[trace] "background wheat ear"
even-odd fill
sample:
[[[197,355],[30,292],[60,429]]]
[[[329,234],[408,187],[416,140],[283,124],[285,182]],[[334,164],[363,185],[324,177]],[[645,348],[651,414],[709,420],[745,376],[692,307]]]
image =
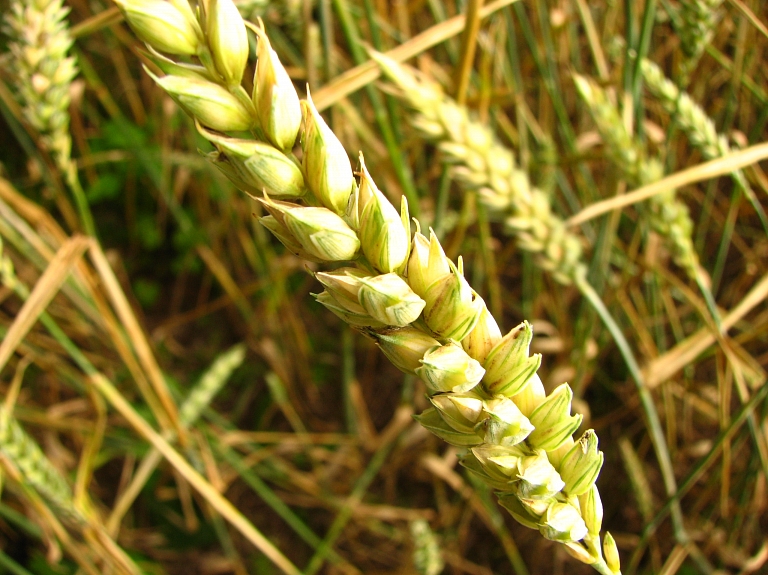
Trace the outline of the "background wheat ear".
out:
[[[80,221],[74,225],[80,227],[88,234],[95,235],[93,218],[72,157],[72,139],[70,133],[70,121],[71,85],[78,73],[75,57],[68,55],[73,43],[67,19],[69,8],[64,5],[63,0],[13,0],[4,18],[5,30],[11,40],[9,47],[12,58],[7,61],[7,72],[14,80],[15,95],[22,109],[25,120],[41,136],[40,141],[45,149],[50,153],[66,184],[74,197]]]
[[[0,451],[10,465],[14,467],[17,472],[16,479],[32,488],[42,496],[55,510],[60,515],[76,522],[83,522],[82,515],[74,509],[72,491],[68,484],[61,474],[50,462],[33,438],[26,433],[20,425],[7,410],[3,409],[0,413]]]
[[[712,159],[730,154],[731,150],[728,140],[724,135],[718,133],[714,122],[687,92],[680,90],[670,79],[666,78],[660,67],[649,60],[642,60],[641,71],[647,88],[685,132],[692,145],[701,150],[702,155],[707,159]],[[731,176],[738,190],[746,196],[760,219],[764,229],[768,232],[768,217],[741,169],[733,172]]]
[[[683,84],[687,84],[690,75],[698,63],[702,55],[713,38],[721,18],[721,10],[722,0],[682,0],[674,19],[681,42],[681,46],[686,57],[681,66],[681,76],[683,80]]]
[[[569,284],[580,279],[586,273],[582,255],[582,240],[565,227],[563,220],[553,212],[547,195],[531,183],[528,173],[519,167],[512,151],[501,144],[489,127],[472,118],[466,108],[445,94],[439,86],[421,77],[411,68],[404,66],[381,54],[373,53],[373,57],[387,78],[397,86],[399,98],[413,111],[408,120],[424,139],[436,144],[442,153],[442,158],[454,178],[465,190],[476,192],[480,203],[484,205],[493,219],[503,222],[506,231],[516,239],[521,249],[532,252],[539,267],[551,273],[560,283]]]
[[[605,92],[596,82],[577,75],[575,81],[580,96],[587,105],[605,145],[605,151],[626,179],[636,187],[661,179],[664,173],[663,166],[660,160],[649,156],[643,145],[629,134],[615,105],[611,103]],[[707,282],[692,240],[693,224],[687,208],[683,202],[676,197],[675,189],[672,189],[649,198],[648,220],[652,228],[665,238],[673,258],[678,265],[683,268],[690,278],[705,286]]]

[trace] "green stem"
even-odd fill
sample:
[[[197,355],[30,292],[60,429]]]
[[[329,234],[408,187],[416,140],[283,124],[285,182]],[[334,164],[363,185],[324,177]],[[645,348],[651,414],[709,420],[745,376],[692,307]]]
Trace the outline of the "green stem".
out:
[[[651,439],[661,471],[667,496],[673,498],[678,490],[671,459],[667,446],[664,432],[650,392],[645,384],[638,364],[624,335],[600,297],[584,276],[575,278],[575,283],[583,295],[592,305],[613,337],[626,363],[636,387],[646,419]],[[688,544],[689,538],[684,526],[682,512],[679,501],[673,500],[670,512],[676,540],[682,545]]]
[[[84,232],[91,237],[96,237],[96,230],[92,214],[86,196],[79,179],[75,164],[71,159],[62,160],[61,168],[65,175],[67,184],[73,194]]]
[[[634,65],[634,69],[632,81],[632,97],[634,105],[634,116],[636,123],[638,135],[642,136],[643,122],[638,120],[643,117],[641,92],[642,84],[641,62],[646,56],[648,52],[652,33],[653,26],[655,22],[656,4],[656,0],[649,0],[645,5],[641,30],[637,48],[637,55]]]
[[[344,325],[342,335],[342,371],[344,410],[345,418],[348,432],[352,434],[358,433],[356,414],[353,399],[353,392],[352,388],[355,384],[355,357],[354,340],[352,330],[348,327]]]
[[[590,565],[596,570],[596,571],[602,575],[621,575],[621,572],[616,573],[610,570],[610,569],[605,562],[604,559],[601,559],[597,562]]]
[[[11,558],[11,557],[0,551],[0,567],[4,568],[4,570],[15,575],[31,575],[33,574]]]
[[[320,544],[305,570],[303,575],[314,575],[322,566],[326,558],[333,553],[333,545],[350,519],[354,509],[360,501],[389,455],[396,442],[396,437],[392,440],[381,445],[372,458],[364,472],[358,479],[354,488],[331,525],[324,539]]]

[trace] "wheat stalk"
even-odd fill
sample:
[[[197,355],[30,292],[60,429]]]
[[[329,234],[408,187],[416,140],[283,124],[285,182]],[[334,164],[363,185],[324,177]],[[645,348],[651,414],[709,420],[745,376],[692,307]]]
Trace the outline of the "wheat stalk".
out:
[[[52,156],[57,166],[65,176],[66,182],[74,195],[83,228],[90,236],[95,234],[93,219],[83,190],[78,179],[76,166],[71,156],[72,141],[69,129],[70,86],[78,71],[75,59],[67,54],[73,43],[66,18],[70,8],[64,7],[62,0],[14,0],[5,18],[7,30],[12,40],[9,47],[12,58],[9,71],[15,80],[16,97],[22,108],[25,120],[41,135],[42,145]]]
[[[455,263],[446,257],[436,235],[411,234],[408,207],[404,198],[398,211],[378,189],[362,158],[357,178],[341,143],[318,113],[310,97],[301,101],[262,28],[250,26],[258,38],[254,91],[249,94],[240,85],[248,54],[246,27],[230,0],[210,0],[201,6],[199,21],[181,0],[173,4],[152,0],[155,16],[146,1],[119,0],[127,20],[142,39],[159,52],[174,34],[182,40],[164,52],[196,57],[185,65],[158,54],[155,61],[167,74],[154,80],[194,118],[199,131],[217,148],[209,157],[239,187],[255,196],[270,214],[260,220],[292,253],[324,265],[345,261],[346,267],[315,273],[324,288],[316,300],[376,343],[398,369],[418,375],[425,383],[433,406],[418,417],[421,424],[443,440],[467,450],[462,463],[499,492],[500,502],[518,521],[565,545],[570,554],[605,574],[620,572],[615,544],[608,535],[600,542],[602,508],[595,482],[604,458],[590,429],[576,442],[572,436],[581,423],[581,415],[570,415],[572,392],[566,383],[547,396],[536,373],[542,357],[528,354],[533,331],[526,321],[504,336],[482,300],[464,278],[462,258]],[[301,159],[291,150],[301,132]],[[251,137],[233,137],[225,133],[250,131]]]

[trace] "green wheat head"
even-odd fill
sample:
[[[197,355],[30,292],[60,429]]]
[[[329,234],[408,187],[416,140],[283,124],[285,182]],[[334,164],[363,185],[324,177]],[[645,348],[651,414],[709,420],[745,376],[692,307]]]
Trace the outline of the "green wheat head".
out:
[[[74,506],[71,488],[59,471],[54,467],[33,438],[25,431],[14,417],[5,409],[0,409],[0,454],[12,465],[17,469],[21,476],[24,486],[34,489],[57,513],[61,517],[79,523],[83,521],[82,516]]]
[[[409,525],[414,547],[413,558],[414,562],[414,566],[419,575],[438,575],[443,572],[444,567],[444,563],[437,538],[427,521],[422,519],[413,520]]]
[[[641,186],[663,179],[665,169],[657,158],[649,158],[640,142],[629,134],[615,105],[611,103],[603,89],[596,82],[577,74],[574,78],[579,95],[587,105],[605,146],[606,153],[628,182],[634,186]],[[692,279],[696,279],[700,271],[699,259],[692,242],[693,224],[685,204],[678,199],[674,189],[650,197],[648,216],[651,227],[665,239],[674,260]]]
[[[71,151],[71,137],[69,133],[70,84],[77,74],[75,59],[67,55],[72,43],[66,18],[69,9],[63,6],[63,0],[14,0],[5,18],[7,31],[11,39],[10,50],[13,57],[13,66],[10,71],[15,78],[15,89],[26,120],[41,134],[44,145],[52,154],[58,165],[65,165],[69,162]]]
[[[693,69],[708,46],[711,42],[720,18],[720,13],[719,9],[724,0],[681,0],[678,12],[673,20],[677,22],[676,28],[681,42],[681,47],[687,58],[682,67],[683,76],[687,77]]]
[[[444,94],[438,85],[423,78],[413,69],[402,65],[381,54],[372,55],[388,79],[398,87],[398,96],[413,110],[409,120],[425,139],[436,144],[445,162],[450,165],[452,177],[468,190],[476,190],[479,199],[496,218],[504,222],[506,230],[516,238],[520,248],[533,253],[537,264],[562,283],[569,284],[586,272],[580,239],[566,229],[564,221],[552,211],[549,196],[532,184],[527,173],[516,165],[514,153],[498,141],[489,127],[471,118],[466,108]]]
[[[504,335],[482,300],[465,279],[461,257],[455,263],[447,257],[436,235],[413,234],[406,200],[396,209],[378,188],[361,155],[356,174],[341,143],[318,112],[309,96],[302,102],[262,27],[245,24],[231,0],[208,0],[195,13],[185,0],[119,0],[120,8],[138,36],[154,50],[154,61],[163,74],[151,77],[195,120],[198,131],[216,148],[207,158],[269,213],[259,221],[293,253],[326,269],[314,275],[324,288],[316,300],[376,344],[398,369],[422,378],[433,406],[416,418],[426,429],[465,452],[462,463],[498,491],[500,503],[521,523],[564,545],[568,552],[605,575],[621,573],[615,543],[608,534],[601,541],[602,507],[595,482],[604,461],[592,429],[573,439],[583,417],[571,414],[572,389],[564,383],[547,396],[537,372],[542,357],[528,354],[533,330],[526,321]],[[258,38],[254,90],[246,90],[241,84],[249,56],[248,26]]]

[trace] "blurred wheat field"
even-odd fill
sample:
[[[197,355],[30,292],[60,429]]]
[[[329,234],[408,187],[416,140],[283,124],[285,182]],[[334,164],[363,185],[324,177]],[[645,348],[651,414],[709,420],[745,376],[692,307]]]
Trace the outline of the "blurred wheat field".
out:
[[[104,2],[21,0],[4,3],[1,47],[0,264],[0,569],[12,573],[393,573],[546,574],[594,572],[539,534],[518,524],[497,504],[493,492],[457,462],[461,452],[432,436],[411,417],[429,407],[423,382],[394,368],[372,342],[344,325],[309,295],[323,289],[310,272],[319,269],[290,253],[256,222],[262,206],[232,186],[206,157],[214,148],[142,68],[159,69],[114,4]],[[606,458],[599,479],[605,526],[615,537],[625,574],[743,574],[768,572],[766,371],[768,364],[768,179],[766,173],[768,8],[760,0],[611,2],[561,1],[250,0],[236,3],[244,19],[262,18],[273,46],[302,97],[307,89],[352,159],[362,150],[383,192],[397,205],[404,195],[422,230],[435,229],[451,259],[463,255],[466,274],[506,332],[526,318],[534,328],[532,351],[543,353],[541,376],[547,391],[569,381],[584,429],[595,428]],[[465,112],[440,135],[420,121],[401,86],[379,71],[369,48],[406,63]],[[505,201],[493,194],[498,156],[515,163]],[[246,85],[253,77],[257,36],[252,35]],[[482,127],[504,154],[479,137]]]

